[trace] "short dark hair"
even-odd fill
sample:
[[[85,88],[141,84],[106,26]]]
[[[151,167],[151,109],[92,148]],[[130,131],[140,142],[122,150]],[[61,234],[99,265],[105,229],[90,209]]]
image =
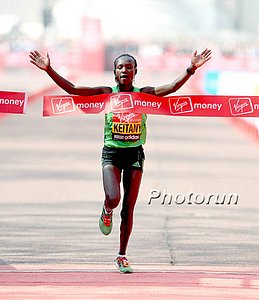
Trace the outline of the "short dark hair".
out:
[[[116,67],[117,62],[121,57],[125,57],[126,56],[132,58],[134,62],[134,67],[137,68],[137,62],[135,58],[131,55],[126,53],[119,55],[114,61],[114,70]]]

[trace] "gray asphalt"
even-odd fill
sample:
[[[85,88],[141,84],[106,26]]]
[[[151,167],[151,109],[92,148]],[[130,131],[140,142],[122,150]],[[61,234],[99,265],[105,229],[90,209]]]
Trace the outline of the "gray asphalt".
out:
[[[128,256],[133,264],[156,264],[178,266],[236,266],[259,267],[259,184],[259,144],[231,125],[228,119],[148,116],[148,138],[145,147],[146,160],[143,180],[135,213],[135,223],[128,250]],[[49,118],[41,118],[42,98],[29,105],[27,114],[23,116],[10,116],[0,119],[0,229],[0,264],[2,268],[11,269],[22,264],[37,265],[63,265],[111,264],[118,250],[119,232],[119,207],[115,212],[113,233],[107,237],[102,236],[98,228],[98,220],[104,197],[102,186],[100,159],[103,137],[103,116],[84,115]],[[31,93],[49,82],[46,76],[35,71],[36,78],[28,77],[20,82],[19,90],[25,88],[29,80]],[[227,200],[221,205],[223,195],[228,198],[231,194],[239,196],[228,204]],[[153,194],[160,191],[162,196],[150,202],[150,194],[153,190]],[[6,86],[2,90],[14,88],[13,83],[6,80]],[[212,195],[219,195],[218,203]],[[163,193],[167,195],[163,204]],[[54,93],[61,93],[59,89]]]

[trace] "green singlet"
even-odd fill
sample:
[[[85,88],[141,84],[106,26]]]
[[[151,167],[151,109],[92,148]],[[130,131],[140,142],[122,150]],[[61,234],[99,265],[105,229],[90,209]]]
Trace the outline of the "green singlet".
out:
[[[117,113],[110,112],[110,113],[105,114],[104,140],[104,145],[108,147],[116,148],[120,148],[137,147],[144,144],[146,140],[146,122],[147,118],[146,114],[136,113],[125,113],[121,112]],[[127,98],[127,93],[122,97],[119,95],[114,95],[114,100],[121,108],[124,107],[124,108],[131,107],[133,104],[130,95]],[[119,88],[120,87],[116,86],[112,88],[112,93],[119,93]],[[132,92],[140,92],[139,88],[134,87]]]

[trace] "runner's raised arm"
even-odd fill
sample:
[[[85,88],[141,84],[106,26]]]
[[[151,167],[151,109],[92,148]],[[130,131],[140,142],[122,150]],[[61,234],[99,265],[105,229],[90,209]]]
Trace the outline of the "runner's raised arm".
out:
[[[191,62],[190,66],[186,69],[186,71],[175,80],[172,83],[163,85],[156,87],[152,87],[148,86],[141,89],[139,90],[142,92],[152,94],[158,96],[165,96],[167,95],[175,92],[182,87],[189,78],[195,73],[196,69],[200,67],[208,61],[211,57],[211,52],[213,52],[209,49],[205,49],[202,53],[198,54],[197,55],[197,50],[195,51],[194,52],[191,58]]]
[[[46,57],[45,57],[41,55],[38,51],[32,51],[29,56],[31,60],[29,61],[40,69],[46,71],[47,73],[57,85],[68,93],[70,94],[84,96],[90,96],[99,94],[110,93],[113,91],[110,87],[101,86],[97,87],[93,87],[77,86],[72,83],[63,77],[59,74],[51,67],[49,54],[47,52]]]

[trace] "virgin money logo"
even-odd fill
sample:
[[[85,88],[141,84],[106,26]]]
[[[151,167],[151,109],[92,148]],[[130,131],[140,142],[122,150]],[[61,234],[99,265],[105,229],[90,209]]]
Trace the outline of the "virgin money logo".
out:
[[[110,97],[111,105],[111,109],[114,110],[118,111],[123,110],[129,109],[134,107],[132,97],[130,94],[118,94]]]
[[[194,111],[193,110],[193,108],[192,104],[191,99],[190,97],[182,97],[178,98],[169,98],[169,102],[170,110],[172,114],[181,114]]]
[[[54,114],[62,114],[72,112],[76,110],[76,107],[74,102],[72,98],[70,97],[64,97],[60,98],[61,97],[57,98],[52,98],[51,101],[52,109]]]
[[[232,115],[234,116],[239,115],[243,115],[251,113],[254,111],[253,108],[252,103],[250,98],[230,98],[229,101],[230,110]]]

